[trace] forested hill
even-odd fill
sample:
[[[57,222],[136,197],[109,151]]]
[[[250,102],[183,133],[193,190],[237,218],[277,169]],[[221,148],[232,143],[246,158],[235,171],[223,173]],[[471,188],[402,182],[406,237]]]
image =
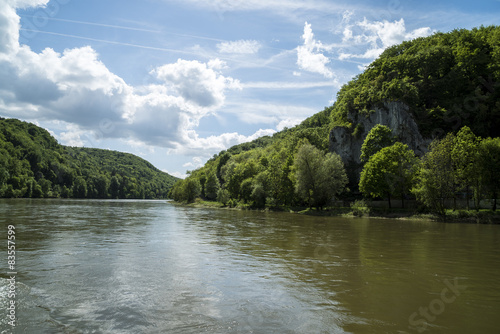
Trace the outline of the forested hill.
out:
[[[381,107],[386,101],[398,101],[405,104],[415,119],[423,138],[429,138],[436,134],[438,129],[441,136],[448,132],[456,132],[460,126],[469,126],[475,134],[484,137],[500,137],[500,27],[490,26],[469,30],[463,29],[445,33],[437,33],[431,36],[407,41],[387,49],[359,75],[342,87],[338,94],[332,112],[333,125],[356,126],[348,118],[348,114],[369,115],[377,107]]]
[[[363,197],[392,198],[415,198],[424,193],[437,194],[438,185],[423,177],[433,173],[437,163],[431,168],[427,164],[443,144],[450,143],[439,163],[452,168],[451,190],[440,198],[455,198],[470,193],[472,178],[465,182],[465,173],[458,167],[465,165],[476,171],[476,186],[485,185],[482,189],[477,189],[478,196],[497,197],[497,179],[488,177],[499,173],[493,171],[499,150],[500,137],[500,27],[491,26],[468,30],[462,29],[407,41],[389,48],[362,73],[341,88],[333,105],[307,119],[296,127],[231,148],[216,155],[201,168],[191,172],[189,177],[176,183],[172,190],[172,197],[179,201],[192,201],[198,197],[231,205],[248,205],[258,207],[298,205],[327,206],[332,198],[359,198],[361,189]],[[402,115],[417,126],[390,128],[392,122],[384,123],[385,128],[376,127],[365,128],[366,120],[383,113],[392,121],[399,116],[390,113],[398,105]],[[412,166],[407,178],[400,175],[387,176],[387,166],[399,165],[404,156]],[[406,132],[407,137],[418,138],[425,146],[419,152],[419,159],[414,159],[414,148],[399,136],[400,132]],[[361,171],[371,166],[371,170],[365,172],[364,182],[373,181],[376,175],[382,175],[376,192],[359,185]],[[340,151],[355,152],[359,161],[363,151],[362,144],[370,148],[359,165],[352,166]],[[339,153],[343,160],[343,166],[334,161],[331,150]],[[346,171],[350,184],[334,184],[336,180],[343,180]],[[482,156],[461,154],[463,147]],[[342,141],[331,135],[339,128]],[[429,147],[433,154],[422,157]],[[397,173],[410,169],[401,165]],[[450,158],[450,148],[454,148],[454,156]],[[459,161],[460,156],[471,160]],[[447,139],[440,147],[438,141]],[[328,173],[336,176],[329,179]],[[396,184],[403,179],[405,184]],[[392,150],[381,150],[393,146]],[[399,194],[392,193],[398,188]]]
[[[0,118],[0,197],[30,197],[35,198],[46,197],[83,198],[134,198],[138,199],[149,198],[166,198],[177,178],[161,171],[145,160],[131,154],[99,149],[69,147],[61,145],[45,130],[33,124],[13,119],[6,119]]]

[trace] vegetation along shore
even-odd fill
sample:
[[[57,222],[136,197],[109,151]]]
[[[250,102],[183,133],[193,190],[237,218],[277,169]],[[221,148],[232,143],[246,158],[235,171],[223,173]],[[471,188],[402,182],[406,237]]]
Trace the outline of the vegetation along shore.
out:
[[[200,168],[189,172],[189,177],[174,184],[170,194],[174,201],[207,203],[213,201],[227,207],[284,210],[294,207],[308,208],[306,212],[317,214],[349,213],[392,216],[413,214],[457,221],[498,222],[497,203],[500,185],[500,27],[491,26],[468,30],[462,29],[405,42],[389,48],[362,73],[341,88],[333,105],[307,119],[297,126],[250,142],[234,146],[216,155]],[[368,204],[373,200],[386,201],[386,208],[376,208]],[[337,206],[333,201],[349,204]],[[394,199],[398,202],[399,209],[395,209]]]

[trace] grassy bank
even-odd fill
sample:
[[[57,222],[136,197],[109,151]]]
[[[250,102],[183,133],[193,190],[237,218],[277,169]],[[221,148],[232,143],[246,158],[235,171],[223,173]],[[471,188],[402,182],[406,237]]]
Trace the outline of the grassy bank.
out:
[[[500,224],[500,211],[495,212],[483,209],[478,211],[474,210],[447,210],[445,215],[439,215],[427,212],[418,212],[414,209],[407,209],[395,208],[391,209],[385,208],[376,208],[363,205],[355,202],[349,207],[328,207],[323,210],[318,210],[314,208],[286,206],[274,207],[268,207],[264,209],[258,209],[253,207],[248,204],[240,204],[233,206],[224,205],[219,202],[198,199],[192,203],[186,203],[172,202],[177,204],[190,207],[209,208],[213,208],[229,210],[251,210],[265,212],[284,212],[315,216],[338,217],[364,217],[371,218],[421,220],[430,220],[439,222],[458,223],[491,224]]]

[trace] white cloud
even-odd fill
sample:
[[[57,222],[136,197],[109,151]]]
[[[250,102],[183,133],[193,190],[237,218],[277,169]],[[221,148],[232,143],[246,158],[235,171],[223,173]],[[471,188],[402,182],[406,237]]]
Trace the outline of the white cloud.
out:
[[[134,87],[129,85],[121,78],[113,73],[100,61],[97,52],[90,47],[68,49],[61,53],[48,48],[39,53],[33,52],[28,46],[19,44],[19,19],[14,6],[45,5],[46,1],[24,0],[15,2],[0,2],[0,91],[0,113],[4,116],[44,121],[60,121],[67,125],[58,138],[65,144],[75,146],[87,145],[89,141],[113,138],[126,139],[130,145],[147,149],[153,146],[165,147],[174,150],[184,147],[206,153],[207,148],[225,149],[222,144],[249,140],[244,136],[223,135],[219,137],[199,138],[195,130],[201,118],[213,113],[225,104],[226,91],[242,89],[239,81],[225,76],[220,72],[227,67],[224,61],[213,59],[205,63],[180,59],[176,62],[157,67],[149,74],[159,81],[155,84]]]
[[[81,130],[76,126],[73,124],[67,124],[66,128],[67,132],[62,132],[58,138],[63,145],[65,145],[77,147],[83,147],[85,143],[84,142],[81,138],[81,137],[85,132]]]
[[[165,169],[162,169],[162,171],[173,176],[181,179],[185,179],[188,175],[186,173],[182,173],[177,171],[173,172],[171,172]]]
[[[386,48],[400,43],[406,40],[416,39],[414,38],[429,36],[433,31],[428,27],[419,28],[412,31],[407,31],[404,20],[402,18],[398,21],[390,22],[386,20],[380,21],[369,21],[365,18],[353,25],[347,25],[343,32],[343,42],[359,46],[369,46],[363,53],[341,52],[339,58],[341,60],[353,58],[370,59],[374,59],[380,55]],[[359,30],[355,34],[355,29]]]
[[[189,145],[178,146],[178,147],[169,151],[169,153],[188,155],[203,155],[209,157],[211,152],[218,152],[232,146],[257,139],[257,138],[274,134],[277,130],[269,129],[260,129],[253,134],[249,136],[245,136],[236,132],[230,133],[225,133],[215,136],[211,136],[201,139],[195,131],[187,131]]]
[[[218,51],[222,53],[239,54],[256,54],[262,46],[258,41],[252,40],[240,40],[236,41],[224,42],[217,44]]]
[[[322,54],[321,51],[330,49],[330,47],[325,47],[321,42],[314,39],[314,35],[312,31],[311,25],[306,22],[304,28],[304,33],[302,37],[305,43],[297,48],[297,65],[303,70],[307,71],[321,74],[328,78],[333,78],[333,72],[325,66],[331,61],[327,57]]]
[[[291,128],[301,123],[304,119],[302,118],[286,118],[278,123],[277,127],[276,127],[279,132],[285,128]]]
[[[11,3],[9,4],[14,8],[20,8],[37,7],[44,6],[50,1],[48,0],[7,0],[7,3]]]

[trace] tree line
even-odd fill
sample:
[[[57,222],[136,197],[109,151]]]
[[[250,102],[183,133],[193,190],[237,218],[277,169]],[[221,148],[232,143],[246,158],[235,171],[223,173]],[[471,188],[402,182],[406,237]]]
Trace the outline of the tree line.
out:
[[[476,136],[469,127],[465,126],[460,129],[457,134],[449,133],[443,138],[434,140],[429,147],[429,151],[421,158],[416,157],[414,152],[391,136],[391,131],[387,126],[377,125],[369,133],[362,147],[362,157],[368,156],[367,151],[372,153],[364,166],[360,176],[359,189],[364,196],[377,198],[384,197],[388,199],[390,208],[390,198],[398,198],[402,200],[404,208],[404,200],[412,195],[421,203],[433,211],[443,215],[448,208],[457,209],[457,199],[465,199],[468,210],[472,207],[479,209],[481,199],[487,198],[493,200],[492,211],[496,210],[498,197],[500,189],[500,138],[481,138]]]
[[[466,125],[456,134],[450,133],[442,139],[436,139],[430,144],[428,152],[420,158],[406,145],[398,141],[387,126],[377,125],[368,133],[361,150],[361,159],[364,163],[359,180],[359,191],[364,198],[387,199],[390,208],[392,199],[401,199],[403,208],[406,199],[415,199],[429,210],[443,215],[447,208],[457,209],[457,199],[466,199],[467,208],[479,208],[480,201],[485,198],[492,199],[492,210],[496,210],[498,196],[500,192],[500,138],[479,138]],[[173,200],[190,202],[199,197],[211,201],[218,201],[228,206],[246,205],[257,208],[288,206],[307,206],[319,209],[331,205],[334,199],[353,198],[353,192],[345,186],[348,182],[346,170],[340,156],[315,147],[306,137],[295,142],[289,137],[276,146],[286,145],[279,149],[275,146],[250,150],[235,155],[225,152],[210,161],[202,168],[191,172],[187,179],[178,181],[171,190]]]

